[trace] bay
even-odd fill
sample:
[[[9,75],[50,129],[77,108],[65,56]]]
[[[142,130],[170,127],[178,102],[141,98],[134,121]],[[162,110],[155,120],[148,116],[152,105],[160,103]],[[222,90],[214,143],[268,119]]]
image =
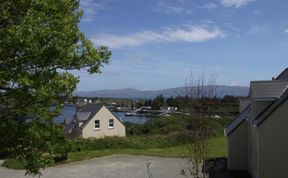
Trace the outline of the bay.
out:
[[[62,112],[58,116],[54,118],[54,122],[58,124],[62,124],[63,123],[65,118],[69,119],[69,120],[73,118],[73,117],[76,113],[76,108],[75,106],[71,106],[65,105],[63,108]],[[125,116],[125,113],[123,112],[112,112],[123,122],[128,122],[132,123],[143,124],[148,120],[151,118],[144,116]]]
[[[129,122],[139,124],[143,124],[151,118],[144,116],[125,116],[125,113],[123,112],[115,112],[113,113],[124,122]]]

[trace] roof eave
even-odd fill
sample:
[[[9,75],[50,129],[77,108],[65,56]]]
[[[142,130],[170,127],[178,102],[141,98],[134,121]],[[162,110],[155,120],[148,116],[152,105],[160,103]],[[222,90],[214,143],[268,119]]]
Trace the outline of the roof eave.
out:
[[[228,136],[236,129],[237,129],[239,125],[241,125],[245,120],[246,122],[247,117],[246,115],[242,116],[244,114],[246,113],[244,112],[251,112],[247,109],[250,109],[251,105],[250,103],[236,118],[236,119],[233,120],[225,129],[224,134]],[[232,125],[235,124],[234,126]],[[239,120],[240,118],[240,122]],[[230,128],[231,127],[233,128]]]

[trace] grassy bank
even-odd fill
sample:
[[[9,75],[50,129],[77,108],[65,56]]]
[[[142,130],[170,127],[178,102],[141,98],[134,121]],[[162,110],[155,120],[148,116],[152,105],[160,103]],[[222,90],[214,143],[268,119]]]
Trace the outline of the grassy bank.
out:
[[[122,154],[143,155],[151,156],[170,157],[187,157],[189,153],[188,152],[187,145],[185,144],[186,145],[168,147],[164,148],[158,148],[136,149],[127,148],[113,149],[91,150],[82,151],[78,152],[73,152],[69,153],[69,161],[77,161],[100,157],[105,156],[116,154]],[[218,138],[211,138],[209,141],[209,157],[213,158],[214,157],[222,157],[227,155],[227,145],[226,138],[224,137],[220,137]]]
[[[188,149],[189,137],[187,137],[186,128],[189,123],[189,118],[182,116],[173,116],[171,117],[166,117],[154,118],[142,125],[126,123],[126,129],[127,137],[123,138],[115,137],[107,137],[99,139],[81,139],[71,140],[72,150],[68,155],[68,161],[63,162],[68,162],[84,160],[99,157],[116,154],[122,154],[143,155],[167,157],[184,157],[188,156]],[[211,119],[210,123],[212,134],[209,140],[209,157],[221,157],[226,156],[227,150],[227,146],[226,139],[223,134],[223,129],[232,119],[230,116],[225,118],[217,119]],[[19,160],[9,159],[2,165],[10,168],[19,169],[23,168]]]
[[[188,145],[185,144],[178,146],[165,147],[159,148],[160,147],[148,148],[120,148],[106,149],[108,148],[100,149],[94,149],[70,152],[68,155],[69,160],[63,163],[78,161],[86,160],[94,158],[112,155],[117,154],[143,155],[151,156],[170,157],[187,157],[189,153],[188,152],[187,146]],[[211,138],[209,141],[209,157],[221,157],[226,156],[227,152],[227,145],[226,138],[224,137],[221,137],[217,138]],[[14,169],[23,169],[23,165],[21,165],[20,161],[13,159],[8,159],[8,160],[4,162],[3,166]]]

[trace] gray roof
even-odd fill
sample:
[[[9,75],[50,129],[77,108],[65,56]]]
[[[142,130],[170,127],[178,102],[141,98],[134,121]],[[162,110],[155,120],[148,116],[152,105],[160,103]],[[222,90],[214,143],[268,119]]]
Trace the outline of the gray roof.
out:
[[[68,124],[73,120],[74,116],[70,117],[65,117],[64,119],[64,123],[67,125]]]
[[[275,111],[281,106],[281,104],[285,102],[288,98],[288,90],[286,90],[281,96],[281,97],[266,108],[255,120],[253,124],[257,125],[257,126],[259,125],[266,119]]]
[[[234,120],[234,121],[229,124],[225,129],[224,131],[226,136],[230,135],[244,120],[245,122],[245,119],[249,117],[251,112],[251,104],[249,104]]]
[[[254,100],[261,99],[268,100],[280,98],[280,97],[284,92],[287,88],[288,84],[288,81],[282,80],[270,80],[268,81],[252,81],[250,85],[250,92],[249,96]]]
[[[70,121],[64,128],[64,132],[67,133],[76,125],[76,123],[74,119]]]
[[[91,112],[78,112],[76,115],[78,121],[86,121],[88,119],[91,114]]]
[[[92,113],[90,115],[90,118],[92,115],[92,117],[104,106],[101,104],[86,104],[88,105],[84,105],[80,110],[80,112],[88,112]]]
[[[81,126],[81,128],[84,128],[87,124],[100,110],[103,106],[102,104],[88,104],[86,105],[85,105],[81,108],[80,113],[83,112],[89,113],[88,112],[91,114],[89,116]]]
[[[276,77],[276,80],[288,80],[288,68],[286,68],[283,72]]]

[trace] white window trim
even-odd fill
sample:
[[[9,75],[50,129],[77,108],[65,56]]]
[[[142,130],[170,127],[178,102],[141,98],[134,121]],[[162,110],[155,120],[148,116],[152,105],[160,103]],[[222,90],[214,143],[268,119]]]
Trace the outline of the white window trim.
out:
[[[114,129],[114,119],[109,119],[108,122],[108,128],[110,129]],[[112,128],[110,125],[110,120],[112,120],[113,124]]]
[[[100,129],[100,120],[95,120],[94,122],[94,129],[95,131],[99,131]],[[95,126],[96,126],[95,122],[98,121],[99,122],[98,127],[97,129]]]

